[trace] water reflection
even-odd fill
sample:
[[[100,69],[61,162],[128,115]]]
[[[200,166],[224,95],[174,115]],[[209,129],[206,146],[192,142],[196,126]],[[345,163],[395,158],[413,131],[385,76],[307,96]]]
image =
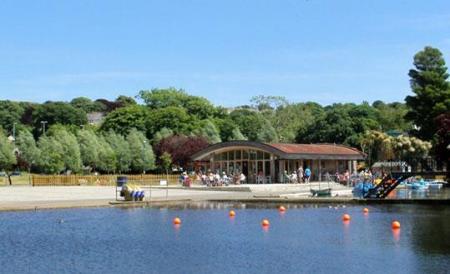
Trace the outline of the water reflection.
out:
[[[450,188],[434,189],[428,189],[418,190],[402,188],[397,188],[390,193],[387,198],[390,199],[450,199]]]

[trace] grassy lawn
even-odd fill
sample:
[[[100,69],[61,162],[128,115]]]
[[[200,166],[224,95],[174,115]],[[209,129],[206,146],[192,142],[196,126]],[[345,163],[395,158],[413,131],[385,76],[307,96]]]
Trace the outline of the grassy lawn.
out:
[[[29,185],[30,183],[30,181],[29,174],[25,172],[22,172],[20,176],[11,176],[12,185]],[[5,186],[9,185],[8,179],[6,176],[2,176],[1,178],[0,176],[0,186]]]

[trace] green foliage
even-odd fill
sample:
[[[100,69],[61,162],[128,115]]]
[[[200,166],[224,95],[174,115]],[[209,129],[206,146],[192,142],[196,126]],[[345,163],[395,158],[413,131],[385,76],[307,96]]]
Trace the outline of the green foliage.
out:
[[[97,168],[107,173],[112,173],[116,171],[117,165],[117,159],[116,154],[109,143],[106,140],[104,136],[99,136],[98,139],[98,161]]]
[[[274,143],[278,142],[278,137],[277,133],[270,123],[269,121],[265,120],[263,126],[257,135],[257,141],[269,143]]]
[[[147,171],[151,170],[155,168],[155,159],[153,151],[148,141],[143,133],[135,129],[132,129],[127,137],[127,140],[129,145],[131,156],[131,170],[138,173]]]
[[[113,131],[109,131],[105,136],[106,141],[108,142],[112,150],[115,154],[116,162],[116,168],[119,173],[127,172],[130,170],[131,161],[132,157],[128,143],[122,135],[117,134]]]
[[[36,109],[33,113],[33,121],[36,132],[42,133],[41,130],[41,121],[48,121],[47,127],[56,124],[69,125],[73,125],[78,126],[87,124],[87,117],[86,113],[82,110],[76,108],[69,104],[62,102],[48,102],[41,105],[38,105]]]
[[[16,163],[16,158],[14,152],[14,147],[4,134],[0,131],[0,170],[3,170],[8,171],[12,169],[13,165],[17,164]]]
[[[260,111],[270,110],[274,110],[288,105],[289,104],[286,98],[282,96],[270,96],[258,95],[260,96],[255,96],[250,100],[254,105],[255,108]]]
[[[160,168],[165,171],[168,172],[172,164],[172,158],[170,154],[171,153],[165,152],[160,156]]]
[[[376,112],[371,106],[366,103],[360,105],[350,104],[335,104],[325,108],[325,112],[317,117],[314,122],[305,129],[299,130],[297,137],[297,142],[312,143],[332,143],[345,144],[356,147],[360,147],[360,141],[364,133],[368,130],[378,129],[379,125],[376,119]]]
[[[323,114],[323,108],[319,105],[315,103],[298,103],[296,104],[289,104],[278,107],[274,112],[269,118],[272,124],[279,136],[280,142],[294,142],[297,134],[299,131],[303,131],[314,123],[314,120],[318,117]]]
[[[147,136],[153,136],[157,132],[165,128],[172,130],[175,133],[179,133],[190,132],[195,124],[197,126],[197,119],[190,116],[184,108],[180,107],[169,106],[167,107],[156,109],[151,110],[148,117],[146,125],[147,125]]]
[[[63,154],[62,156],[65,168],[72,171],[76,173],[81,171],[82,165],[80,149],[76,136],[61,126],[52,126],[49,130],[48,134],[53,137],[60,144],[62,148]]]
[[[255,111],[246,109],[238,109],[231,112],[230,116],[234,123],[238,125],[239,129],[242,129],[242,132],[250,141],[254,141],[258,140],[258,134],[263,128],[266,123],[265,118],[259,113]]]
[[[171,107],[179,107],[185,109],[185,111],[191,115],[195,116],[199,119],[205,119],[211,116],[215,113],[215,109],[213,105],[205,98],[196,96],[188,95],[184,90],[172,88],[166,89],[153,89],[149,91],[147,90],[140,91],[139,96],[151,109],[157,109]]]
[[[80,130],[77,135],[77,137],[80,149],[82,162],[85,167],[95,168],[99,162],[99,144],[98,139],[96,135],[93,131],[89,130]]]
[[[141,131],[146,131],[146,121],[148,120],[149,116],[148,110],[145,107],[137,105],[133,105],[131,106],[117,109],[109,113],[105,118],[101,126],[101,130],[106,131],[112,130],[121,134],[127,135],[131,129],[135,128]]]
[[[27,130],[22,130],[18,132],[18,135],[16,139],[16,144],[19,150],[19,154],[22,160],[26,162],[26,163],[29,169],[30,168],[37,163],[40,155],[40,151],[37,147],[35,140],[31,132]]]
[[[381,128],[381,130],[385,132],[390,131],[408,132],[412,129],[412,125],[410,121],[405,120],[405,116],[408,111],[408,108],[405,104],[397,102],[386,104],[381,101],[376,101],[371,105],[377,110],[377,120]]]
[[[243,135],[239,129],[240,128],[234,128],[231,133],[231,135],[229,139],[228,140],[228,141],[239,140],[247,140],[247,138]]]
[[[412,121],[418,128],[416,135],[426,140],[431,140],[433,136],[437,131],[435,118],[439,115],[450,111],[450,89],[448,79],[447,67],[445,65],[445,61],[441,53],[438,49],[430,47],[426,47],[414,56],[414,64],[415,68],[409,71],[410,81],[412,91],[415,95],[405,97],[406,103],[410,109],[406,116],[406,118]]]
[[[159,142],[163,139],[168,137],[174,135],[174,132],[170,129],[163,127],[165,128],[163,128],[154,134],[152,141],[153,144],[155,144]]]
[[[65,170],[64,155],[64,150],[62,146],[55,137],[51,136],[41,136],[38,142],[38,146],[40,151],[40,155],[37,164],[41,172],[48,174],[59,174]]]
[[[22,115],[23,115],[25,110],[23,106],[19,103],[7,100],[5,101],[1,100],[3,101],[0,101],[0,127],[1,127],[9,132],[12,132],[13,124],[16,123],[17,125],[20,124]]]
[[[213,144],[221,142],[220,134],[219,131],[211,120],[204,120],[199,123],[199,128],[198,128],[194,131],[195,135],[205,137],[211,145],[212,144]]]
[[[127,96],[119,95],[115,102],[119,104],[122,107],[130,106],[135,105],[137,105],[137,103],[134,98]]]
[[[70,105],[71,105],[76,108],[79,109],[83,110],[86,113],[96,112],[100,112],[103,111],[104,107],[100,104],[97,102],[95,102],[90,99],[86,97],[78,97],[71,100]]]

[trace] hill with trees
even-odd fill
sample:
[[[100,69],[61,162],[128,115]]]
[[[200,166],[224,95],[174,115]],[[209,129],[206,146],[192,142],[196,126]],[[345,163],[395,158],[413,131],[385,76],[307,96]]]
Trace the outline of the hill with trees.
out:
[[[170,88],[159,88],[140,91],[135,98],[120,96],[114,101],[103,99],[92,100],[84,97],[75,98],[68,102],[46,102],[41,104],[28,102],[0,101],[0,170],[10,170],[18,168],[41,173],[57,174],[67,172],[138,173],[156,170],[165,171],[169,160],[176,166],[185,165],[189,155],[213,143],[235,140],[247,140],[263,142],[334,143],[349,145],[360,149],[367,153],[371,162],[398,157],[423,158],[430,152],[441,163],[449,163],[450,85],[443,55],[438,49],[426,47],[414,56],[413,68],[409,72],[412,94],[406,97],[405,102],[342,103],[323,106],[314,102],[289,102],[285,97],[269,96],[259,96],[251,98],[250,105],[236,107],[229,109],[215,105],[205,98],[191,95],[182,89]],[[103,118],[100,124],[90,123],[88,117],[91,113],[99,113]]]

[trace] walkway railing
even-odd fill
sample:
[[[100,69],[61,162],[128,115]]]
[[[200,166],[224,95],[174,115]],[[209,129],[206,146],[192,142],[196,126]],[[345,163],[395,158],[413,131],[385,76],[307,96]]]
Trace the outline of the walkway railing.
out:
[[[124,176],[128,177],[128,182],[137,184],[142,185],[150,185],[154,186],[159,185],[161,180],[166,180],[170,186],[178,183],[178,179],[179,175],[153,174],[146,174],[144,175],[32,175],[32,185],[35,186],[115,186],[116,184],[117,176]]]

